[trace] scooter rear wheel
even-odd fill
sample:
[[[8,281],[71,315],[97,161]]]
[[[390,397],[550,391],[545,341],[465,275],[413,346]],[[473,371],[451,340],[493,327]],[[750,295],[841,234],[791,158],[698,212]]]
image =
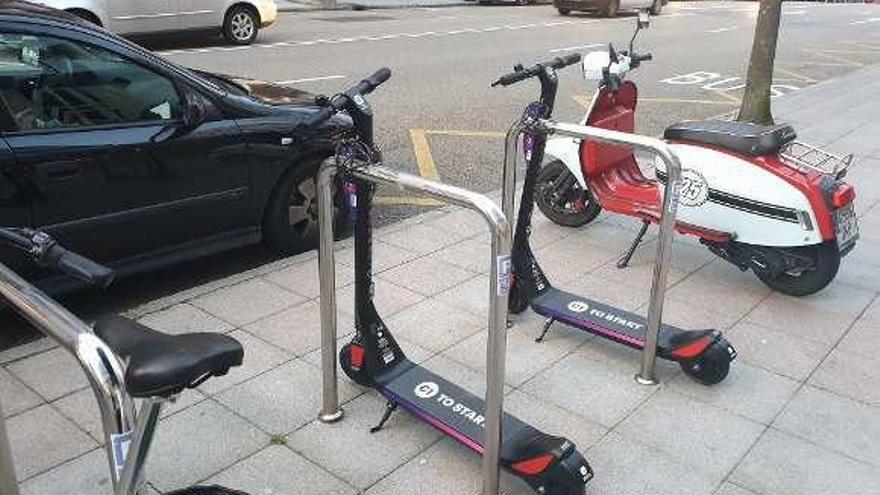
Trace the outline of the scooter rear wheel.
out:
[[[719,383],[725,379],[729,372],[731,357],[727,350],[727,346],[718,342],[714,342],[706,351],[696,358],[691,360],[678,362],[681,368],[689,377],[704,385],[714,385]]]
[[[596,218],[601,211],[601,207],[596,201],[588,190],[581,188],[577,181],[561,160],[555,160],[546,164],[542,169],[537,179],[535,195],[535,201],[539,209],[549,219],[559,225],[571,227],[579,227],[587,224]]]
[[[360,348],[360,353],[363,353],[363,346],[353,343],[348,343],[341,348],[339,352],[339,359],[340,365],[343,371],[351,380],[360,385],[365,386],[371,386],[371,381],[367,375],[366,370],[363,364],[356,366],[353,364],[351,358],[353,354],[353,350],[356,346]]]
[[[795,274],[782,273],[774,277],[770,273],[757,271],[756,274],[760,280],[775,291],[792,296],[806,296],[817,292],[825,288],[835,277],[838,271],[841,258],[837,243],[832,241],[816,245],[803,247],[787,248],[792,251],[798,256],[807,257],[814,260],[815,268]]]

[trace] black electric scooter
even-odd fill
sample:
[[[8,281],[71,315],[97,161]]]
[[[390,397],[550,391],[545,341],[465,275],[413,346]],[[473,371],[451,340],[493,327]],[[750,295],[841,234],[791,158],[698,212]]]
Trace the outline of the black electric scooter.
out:
[[[371,108],[363,97],[390,77],[389,69],[382,69],[352,88],[329,99],[320,99],[328,105],[302,125],[312,126],[340,111],[348,113],[354,121],[357,135],[341,143],[337,152],[338,177],[343,179],[354,218],[356,335],[339,352],[341,366],[347,376],[358,384],[376,389],[389,401],[379,424],[370,431],[379,432],[396,408],[401,407],[476,453],[483,454],[485,444],[485,401],[425,368],[408,360],[406,356],[379,315],[373,303],[372,254],[372,205],[376,184],[345,173],[353,168],[366,168],[380,161],[380,154],[373,143],[373,125]],[[584,495],[586,482],[594,476],[592,470],[571,440],[546,434],[506,413],[502,421],[500,460],[503,467],[526,482],[538,493],[549,495]]]
[[[556,70],[572,63],[579,55],[537,64],[527,70],[518,65],[515,71],[500,78],[493,85],[508,86],[536,76],[541,83],[541,95],[539,100],[528,105],[518,125],[523,125],[523,150],[527,165],[512,250],[512,261],[514,277],[509,300],[509,310],[517,315],[530,306],[537,313],[548,318],[536,342],[541,342],[554,322],[558,321],[635,349],[644,349],[646,339],[647,321],[643,316],[555,288],[542,270],[529,243],[536,185],[543,163],[547,133],[533,125],[539,119],[549,119],[553,113],[558,83]],[[728,374],[730,363],[736,356],[735,350],[718,330],[686,330],[664,324],[659,328],[657,355],[665,359],[678,362],[686,374],[704,385],[720,383]],[[505,160],[516,160],[516,140],[520,137],[515,133],[508,133]],[[516,166],[514,161],[504,166]],[[633,55],[633,61],[641,57]]]

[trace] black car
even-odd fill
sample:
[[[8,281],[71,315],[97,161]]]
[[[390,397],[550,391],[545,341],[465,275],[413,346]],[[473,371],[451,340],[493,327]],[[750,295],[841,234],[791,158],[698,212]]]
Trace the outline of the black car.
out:
[[[71,249],[112,266],[125,274],[262,241],[276,252],[287,254],[311,248],[316,240],[315,170],[321,161],[332,153],[336,142],[352,128],[350,120],[339,116],[317,132],[304,137],[296,132],[296,124],[316,110],[313,96],[290,88],[190,70],[175,65],[130,42],[58,10],[19,1],[1,1],[0,10],[0,226],[30,226],[46,230]],[[32,278],[41,277],[15,261],[18,257],[0,251],[0,260]]]

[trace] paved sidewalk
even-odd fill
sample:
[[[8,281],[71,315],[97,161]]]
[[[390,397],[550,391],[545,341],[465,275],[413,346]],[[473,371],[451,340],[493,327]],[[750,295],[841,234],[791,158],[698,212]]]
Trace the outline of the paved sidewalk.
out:
[[[796,122],[804,139],[839,152],[855,151],[860,159],[849,175],[857,189],[862,238],[855,251],[844,260],[837,282],[819,295],[798,299],[772,294],[749,273],[743,274],[684,238],[675,244],[666,312],[667,320],[687,327],[723,328],[740,353],[727,380],[712,389],[696,385],[669,363],[660,362],[661,387],[645,388],[632,381],[639,355],[556,324],[543,345],[532,342],[542,321],[531,313],[519,318],[509,337],[506,408],[542,429],[572,438],[597,471],[587,494],[764,495],[877,495],[880,485],[880,193],[880,123],[876,120],[880,66],[859,71],[776,101],[777,118]],[[307,253],[156,300],[129,312],[148,324],[165,331],[219,331],[240,339],[246,347],[246,365],[185,395],[164,415],[147,473],[154,489],[165,491],[197,482],[219,482],[257,495],[388,494],[477,495],[479,458],[401,411],[377,435],[367,433],[383,412],[382,398],[340,377],[347,418],[335,426],[315,421],[320,401],[318,300],[315,253]],[[488,255],[488,238],[477,215],[449,207],[376,231],[377,303],[410,357],[481,394],[484,378],[486,266],[479,261]],[[0,388],[25,495],[110,495],[96,405],[79,368],[62,351],[43,341],[0,353]],[[551,276],[560,285],[627,308],[646,308],[653,246],[641,247],[631,267],[620,272],[612,262],[631,240],[637,224],[609,215],[585,229],[562,229],[536,214],[533,238]],[[352,249],[343,241],[338,252],[340,338],[352,331]],[[505,479],[508,494],[531,493],[515,480]]]

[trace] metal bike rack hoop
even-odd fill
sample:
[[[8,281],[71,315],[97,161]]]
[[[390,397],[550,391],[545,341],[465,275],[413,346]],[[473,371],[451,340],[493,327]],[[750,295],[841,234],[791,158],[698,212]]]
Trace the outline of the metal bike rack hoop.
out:
[[[356,178],[419,193],[479,212],[486,221],[492,233],[490,295],[488,323],[486,411],[486,432],[483,456],[483,495],[495,495],[499,493],[501,429],[507,333],[506,320],[510,266],[511,230],[502,210],[489,198],[481,194],[391,169],[381,165],[371,165],[347,170]],[[318,198],[320,238],[319,253],[319,271],[322,324],[322,360],[324,403],[322,414],[340,414],[336,386],[336,336],[335,271],[333,255],[332,207],[333,203],[331,180],[336,171],[336,164],[328,160],[322,165],[318,175]]]
[[[681,182],[681,166],[679,158],[665,142],[656,138],[582,125],[556,122],[552,120],[538,119],[537,127],[550,133],[581,139],[585,139],[647,151],[660,157],[666,165],[668,177],[665,187],[661,214],[658,244],[655,256],[655,263],[647,319],[647,331],[640,369],[635,378],[639,383],[649,385],[656,384],[655,367],[658,334],[662,321],[662,314],[665,296],[668,265],[678,206]],[[505,165],[502,200],[506,212],[509,216],[513,215],[515,188],[515,167]],[[520,132],[524,127],[511,128],[511,132]]]

